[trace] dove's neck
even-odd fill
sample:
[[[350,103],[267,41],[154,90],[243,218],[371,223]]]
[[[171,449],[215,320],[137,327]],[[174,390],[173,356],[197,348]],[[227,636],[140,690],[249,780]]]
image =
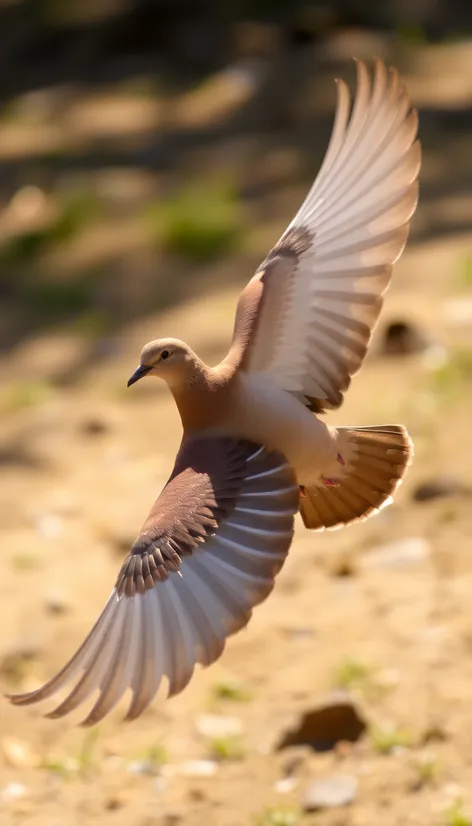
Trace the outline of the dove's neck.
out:
[[[176,402],[181,419],[184,432],[194,432],[221,429],[228,418],[234,382],[235,371],[232,366],[223,364],[212,369],[196,356],[192,368],[186,376],[182,376],[182,380],[171,384],[170,388]]]

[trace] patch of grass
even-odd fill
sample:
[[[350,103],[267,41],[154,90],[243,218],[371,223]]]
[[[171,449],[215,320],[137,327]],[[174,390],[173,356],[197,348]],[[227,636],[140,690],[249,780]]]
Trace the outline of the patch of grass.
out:
[[[152,743],[144,753],[144,761],[148,764],[151,771],[157,774],[162,767],[170,762],[167,749],[161,743]]]
[[[145,217],[149,225],[151,233],[162,246],[172,252],[180,254],[195,262],[207,261],[229,253],[236,247],[241,240],[243,229],[236,191],[232,186],[225,183],[214,183],[194,185],[182,190],[166,202],[153,204],[147,209]]]
[[[442,365],[432,372],[431,377],[433,391],[440,395],[446,396],[461,389],[464,384],[472,383],[472,348],[461,347],[452,351],[448,360]]]
[[[213,697],[217,700],[226,700],[236,702],[249,702],[253,697],[252,692],[246,687],[235,680],[227,679],[217,682],[213,688]]]
[[[241,737],[237,735],[229,735],[227,736],[217,737],[209,741],[209,746],[211,757],[216,760],[223,761],[235,761],[242,760],[246,753],[245,745]]]
[[[4,412],[11,413],[34,407],[44,402],[52,394],[52,388],[46,381],[24,381],[13,384],[5,390],[0,399],[0,409]]]
[[[299,810],[283,808],[268,808],[254,817],[254,826],[296,826],[300,821],[300,815]]]
[[[411,24],[399,25],[396,29],[396,36],[401,44],[407,46],[414,46],[423,45],[428,43],[428,37],[426,32],[420,24],[416,23],[409,23]]]
[[[3,243],[0,253],[0,262],[3,266],[10,265],[15,265],[30,262],[44,251],[47,245],[47,230],[43,228],[39,228],[26,231],[17,235],[13,236]]]
[[[438,776],[439,770],[439,765],[435,754],[426,754],[419,757],[413,764],[413,768],[415,776],[414,781],[414,786],[415,790],[434,784]]]
[[[82,278],[71,281],[52,281],[31,283],[22,289],[22,298],[35,317],[47,321],[55,320],[72,315],[87,312],[93,300],[91,281],[86,278]]]
[[[41,764],[41,768],[48,771],[64,780],[69,780],[76,769],[76,764],[72,761],[65,759],[67,758],[62,759],[58,757],[46,757]]]
[[[76,757],[49,755],[43,759],[41,766],[43,769],[55,774],[65,781],[75,776],[79,775],[85,779],[98,772],[99,760],[97,756],[97,745],[100,733],[99,727],[93,727],[86,731]]]
[[[370,731],[371,741],[374,749],[380,754],[388,754],[400,748],[409,748],[412,744],[412,737],[409,731],[399,728],[387,728],[375,727]]]
[[[113,326],[111,317],[104,311],[97,309],[91,309],[83,311],[75,320],[73,326],[78,333],[88,338],[98,338],[110,332]]]
[[[56,243],[64,242],[74,237],[100,215],[101,209],[101,205],[98,199],[93,193],[83,192],[76,192],[63,199],[58,215],[50,230],[50,240]]]
[[[472,820],[466,813],[461,802],[456,801],[445,811],[444,826],[472,826]]]
[[[0,265],[18,265],[29,263],[53,247],[68,241],[80,233],[86,225],[92,222],[99,213],[99,201],[94,195],[87,193],[75,193],[62,199],[59,205],[56,217],[47,225],[27,230],[12,237],[5,241],[0,251]]]
[[[95,726],[95,727],[88,729],[85,734],[77,757],[77,767],[78,771],[81,775],[85,775],[89,774],[96,769],[96,749],[100,733],[99,727]]]
[[[458,283],[462,286],[468,288],[472,288],[472,254],[467,254],[469,255],[464,256],[460,263],[458,270]]]
[[[341,662],[334,675],[334,683],[337,688],[348,690],[356,688],[362,688],[372,677],[373,673],[373,669],[364,663],[354,658],[347,657]]]
[[[347,691],[355,691],[359,693],[373,701],[379,698],[392,690],[394,686],[390,680],[386,680],[384,672],[373,666],[354,658],[347,657],[343,660],[335,671],[333,680],[333,684],[335,688]]]

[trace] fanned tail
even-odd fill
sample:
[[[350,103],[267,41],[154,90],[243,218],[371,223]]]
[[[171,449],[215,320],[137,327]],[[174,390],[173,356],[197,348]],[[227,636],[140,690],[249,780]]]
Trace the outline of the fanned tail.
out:
[[[367,427],[337,427],[340,462],[336,474],[338,478],[332,486],[326,486],[320,479],[320,484],[303,487],[300,502],[300,512],[306,528],[313,530],[335,529],[359,521],[363,521],[392,502],[392,498],[412,460],[414,449],[406,428],[400,425],[386,425]]]

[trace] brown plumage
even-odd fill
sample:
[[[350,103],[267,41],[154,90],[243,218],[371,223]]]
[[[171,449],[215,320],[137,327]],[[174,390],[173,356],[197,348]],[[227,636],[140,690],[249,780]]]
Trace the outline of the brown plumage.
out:
[[[207,367],[185,342],[165,338],[146,345],[129,385],[147,375],[165,379],[175,399],[182,422],[183,438],[175,468],[121,569],[108,603],[86,640],[59,674],[37,691],[9,698],[20,706],[53,698],[65,688],[70,691],[49,716],[59,717],[77,708],[98,690],[98,696],[84,723],[89,725],[103,718],[130,688],[132,696],[127,718],[132,720],[148,706],[165,679],[169,695],[183,690],[198,663],[208,665],[222,653],[226,638],[247,623],[253,607],[268,595],[291,544],[294,514],[299,508],[305,526],[314,530],[335,528],[366,518],[390,502],[413,454],[412,442],[402,425],[333,428],[317,416],[339,406],[366,354],[396,259],[401,255],[417,200],[421,149],[416,139],[417,117],[397,73],[376,60],[373,83],[363,62],[358,63],[358,90],[351,114],[348,88],[339,81],[336,116],[330,143],[319,174],[296,216],[243,291],[237,307],[232,348],[217,367]]]
[[[47,700],[73,685],[63,701],[48,716],[54,718],[71,713],[98,689],[99,695],[82,725],[94,725],[113,709],[129,688],[133,692],[126,719],[134,719],[150,704],[165,678],[169,696],[180,692],[190,680],[196,664],[208,665],[221,655],[227,637],[247,624],[254,606],[267,597],[288,552],[293,533],[293,516],[298,507],[299,495],[294,476],[284,457],[249,442],[225,437],[184,438],[173,473],[157,501],[118,576],[114,590],[89,636],[64,668],[39,690],[9,697],[18,706]]]
[[[406,469],[411,462],[413,455],[413,444],[405,428],[400,425],[389,425],[385,426],[357,428],[338,428],[340,454],[344,462],[342,478],[338,486],[313,485],[303,489],[303,495],[300,500],[300,512],[304,525],[312,530],[337,529],[354,522],[363,521],[392,502],[392,498],[404,475]]]

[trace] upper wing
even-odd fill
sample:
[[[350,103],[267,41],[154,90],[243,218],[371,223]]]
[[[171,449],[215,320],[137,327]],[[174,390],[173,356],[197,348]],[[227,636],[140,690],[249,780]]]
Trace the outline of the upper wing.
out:
[[[233,342],[228,358],[246,370],[268,373],[279,386],[297,395],[316,411],[340,406],[352,375],[360,368],[383,302],[382,297],[390,281],[393,263],[399,258],[407,238],[410,219],[417,205],[421,147],[416,139],[417,115],[410,108],[409,96],[394,69],[387,71],[382,61],[376,61],[373,86],[364,63],[358,62],[357,92],[351,116],[349,91],[343,82],[339,80],[336,117],[327,153],[313,186],[297,215],[243,292],[238,305]]]
[[[134,719],[151,703],[165,676],[169,695],[180,692],[191,678],[196,662],[207,666],[221,655],[227,637],[247,624],[253,607],[268,596],[292,542],[293,516],[299,505],[299,488],[284,458],[257,445],[229,438],[204,438],[183,441],[171,479],[163,490],[121,570],[111,596],[91,632],[73,657],[56,676],[35,692],[8,696],[15,705],[26,705],[50,698],[75,681],[65,699],[47,717],[60,717],[75,709],[98,690],[99,694],[83,725],[93,725],[109,713],[129,688],[132,696],[126,719]]]

